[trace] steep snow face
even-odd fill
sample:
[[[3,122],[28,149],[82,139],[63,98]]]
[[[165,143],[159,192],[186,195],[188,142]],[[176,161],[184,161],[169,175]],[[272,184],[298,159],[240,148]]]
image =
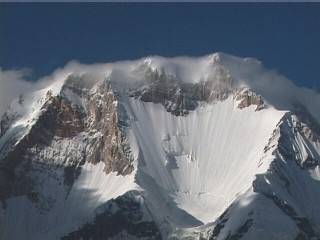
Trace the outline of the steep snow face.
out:
[[[48,199],[39,203],[33,203],[24,196],[12,198],[8,202],[6,209],[1,209],[0,222],[0,233],[1,239],[58,239],[66,233],[77,230],[80,225],[92,220],[95,215],[96,211],[99,212],[99,207],[111,199],[120,196],[130,190],[138,190],[139,188],[134,182],[134,175],[123,177],[113,173],[106,175],[104,171],[104,164],[101,162],[95,165],[86,162],[82,167],[81,174],[70,191],[69,189],[50,178],[42,175],[42,195]]]
[[[0,230],[0,239],[57,239],[67,233],[75,230],[80,226],[93,218],[97,209],[111,199],[122,195],[128,191],[140,189],[135,183],[133,169],[137,169],[131,159],[127,159],[123,136],[119,126],[116,100],[105,81],[100,85],[81,83],[82,79],[70,77],[64,82],[59,91],[54,91],[49,88],[42,91],[45,97],[38,93],[25,97],[25,101],[35,108],[30,110],[27,105],[19,104],[16,108],[14,103],[7,115],[11,113],[12,118],[4,119],[1,125],[5,130],[0,140],[4,143],[0,164],[0,199],[1,203]],[[13,131],[19,123],[26,124],[24,131]],[[122,161],[131,160],[128,164]]]
[[[230,204],[237,196],[247,190],[251,185],[257,173],[266,171],[271,158],[264,153],[264,148],[277,124],[284,113],[271,108],[257,112],[253,106],[241,110],[237,108],[237,104],[231,96],[225,101],[214,104],[203,104],[187,116],[183,117],[176,117],[169,113],[159,104],[144,103],[130,98],[124,98],[122,103],[131,117],[131,128],[133,133],[130,137],[131,146],[134,150],[139,162],[137,176],[137,183],[146,190],[155,212],[161,215],[159,221],[166,221],[177,227],[189,227],[215,220]],[[174,208],[186,211],[174,212]],[[162,191],[154,191],[155,187]]]
[[[22,95],[14,100],[9,107],[2,118],[1,124],[0,139],[0,159],[3,158],[6,153],[11,150],[11,142],[18,143],[30,130],[33,125],[37,120],[41,112],[41,108],[51,95],[57,95],[61,90],[64,81],[60,81],[44,89],[31,93],[26,96]]]
[[[287,113],[281,122],[278,133],[280,136],[277,149],[275,153],[275,159],[270,166],[270,168],[264,176],[258,176],[254,184],[255,191],[260,193],[270,200],[293,221],[298,229],[298,235],[307,239],[316,239],[320,238],[319,230],[320,228],[320,213],[319,209],[320,203],[320,185],[317,176],[319,170],[320,158],[320,135],[319,126],[306,111],[302,113],[299,109],[294,113]]]

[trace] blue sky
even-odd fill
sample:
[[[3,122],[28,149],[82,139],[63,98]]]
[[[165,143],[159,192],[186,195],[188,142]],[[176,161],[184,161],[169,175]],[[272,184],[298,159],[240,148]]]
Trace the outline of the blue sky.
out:
[[[266,67],[276,69],[299,85],[320,90],[320,3],[0,3],[0,67],[4,70],[26,68],[32,69],[33,73],[30,79],[35,79],[53,72],[56,68],[64,66],[69,60],[77,60],[84,63],[108,62],[131,59],[138,59],[149,55],[174,56],[201,56],[220,51],[242,57],[254,57],[262,61]]]

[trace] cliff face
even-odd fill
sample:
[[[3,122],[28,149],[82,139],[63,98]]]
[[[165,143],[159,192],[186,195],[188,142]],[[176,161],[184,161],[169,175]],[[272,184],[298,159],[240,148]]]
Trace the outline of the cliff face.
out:
[[[245,88],[241,87],[240,83],[231,76],[224,68],[218,64],[213,66],[213,73],[211,77],[202,81],[195,83],[185,83],[183,79],[179,79],[175,76],[157,70],[153,70],[147,66],[143,66],[144,72],[145,72],[144,76],[147,86],[137,91],[132,90],[130,96],[145,102],[161,103],[167,111],[177,116],[185,115],[196,108],[199,102],[215,103],[217,102],[226,100],[229,96],[233,95],[235,100],[240,102],[238,106],[241,109],[255,104],[257,112],[267,107],[261,96]]]
[[[124,136],[125,126],[122,126],[118,116],[117,103],[109,84],[105,82],[98,86],[94,93],[90,93],[89,89],[85,88],[73,87],[78,78],[70,76],[58,96],[53,96],[49,90],[40,110],[41,114],[34,125],[17,143],[8,141],[5,145],[8,149],[13,148],[1,159],[0,166],[0,196],[3,206],[6,207],[5,200],[9,197],[25,195],[31,200],[36,202],[41,200],[41,184],[38,180],[39,175],[46,175],[54,181],[65,184],[67,188],[71,188],[75,180],[81,174],[81,167],[86,161],[95,164],[101,161],[105,164],[104,170],[106,174],[113,172],[122,175],[130,174],[133,169],[131,155]],[[1,121],[2,136],[6,134],[6,129],[8,129],[18,116],[6,117]],[[82,104],[77,104],[73,101],[75,97]]]
[[[88,96],[86,105],[87,111],[87,130],[86,130],[91,138],[87,147],[85,148],[89,149],[87,157],[86,155],[88,161],[94,163],[101,161],[105,162],[105,169],[106,175],[112,171],[122,175],[130,174],[133,169],[132,162],[133,160],[125,138],[125,129],[126,127],[124,117],[118,109],[117,101],[110,84],[106,82],[102,82],[97,88],[95,93]]]
[[[319,125],[304,106],[298,104],[292,112],[286,113],[277,125],[264,150],[265,154],[271,153],[273,157],[268,169],[264,174],[257,174],[252,186],[252,193],[246,193],[252,197],[237,200],[217,219],[214,225],[208,234],[208,239],[255,239],[259,238],[266,239],[316,239],[320,238],[319,227],[319,220],[318,199],[320,196],[320,185],[315,181],[318,170],[319,172],[320,158],[318,145],[320,133],[319,130]],[[232,216],[238,213],[240,224],[232,230],[226,231],[233,223]],[[264,222],[270,222],[270,226],[266,227],[261,225]],[[265,160],[261,158],[258,165],[262,165]],[[244,205],[247,200],[250,204]],[[274,221],[277,225],[271,225]],[[277,233],[273,230],[277,228]]]
[[[91,223],[87,223],[79,228],[79,229],[61,238],[63,240],[93,239],[139,239],[160,240],[162,239],[161,234],[153,221],[150,221],[150,215],[142,210],[144,202],[140,195],[134,192],[129,192],[124,195],[109,201],[104,206],[105,210],[96,216]]]
[[[249,90],[244,89],[244,90],[238,92],[234,97],[235,100],[240,101],[238,108],[240,109],[254,105],[256,106],[256,111],[258,111],[267,108],[267,106],[264,102],[261,96]]]

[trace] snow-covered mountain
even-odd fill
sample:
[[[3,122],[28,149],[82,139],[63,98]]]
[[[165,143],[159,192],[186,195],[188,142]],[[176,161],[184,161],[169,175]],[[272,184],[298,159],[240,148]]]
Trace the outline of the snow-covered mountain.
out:
[[[0,239],[222,239],[320,239],[320,95],[310,90],[300,89],[274,71],[266,70],[259,61],[249,58],[244,59],[220,53],[198,58],[174,58],[148,57],[140,60],[90,66],[81,65],[67,69],[68,74],[40,91],[16,97],[2,118],[0,140]]]

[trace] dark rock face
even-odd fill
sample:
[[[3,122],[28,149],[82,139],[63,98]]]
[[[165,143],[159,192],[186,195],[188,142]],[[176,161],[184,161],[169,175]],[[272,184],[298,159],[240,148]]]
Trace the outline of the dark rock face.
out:
[[[264,102],[261,96],[249,90],[250,89],[245,90],[239,86],[239,83],[231,77],[229,73],[221,66],[218,65],[213,68],[216,74],[214,77],[195,83],[185,83],[174,76],[166,74],[165,72],[154,71],[149,68],[144,69],[147,86],[141,90],[133,91],[129,96],[138,98],[142,101],[147,102],[160,103],[165,107],[167,111],[177,116],[182,116],[188,114],[189,112],[197,107],[199,102],[204,102],[213,103],[226,100],[229,96],[233,95],[235,100],[240,102],[237,108],[241,109],[253,105],[257,106],[255,111],[259,111],[268,107]]]
[[[253,223],[253,219],[251,218],[252,212],[250,212],[248,216],[248,218],[242,225],[238,227],[232,232],[229,231],[227,235],[224,239],[227,240],[237,240],[242,239],[249,230]],[[229,208],[224,211],[219,218],[214,228],[208,235],[209,235],[208,239],[210,240],[214,240],[218,239],[221,231],[225,226],[229,219],[229,215],[228,217],[229,210],[233,207],[230,204]]]
[[[197,83],[183,83],[174,76],[166,74],[165,72],[154,71],[149,68],[145,68],[145,77],[147,85],[144,89],[131,92],[130,96],[138,98],[142,101],[147,102],[160,103],[165,107],[167,111],[177,116],[182,116],[188,114],[190,110],[194,110],[198,106],[198,102],[206,102],[211,103],[226,100],[229,96],[237,91],[238,84],[222,67],[216,66],[215,69],[217,76]]]
[[[94,240],[111,239],[115,237],[119,239],[127,239],[131,237],[160,240],[162,239],[161,235],[154,222],[144,220],[144,216],[141,210],[140,203],[127,196],[121,196],[113,200],[111,200],[107,203],[106,212],[96,215],[93,221],[82,226],[76,231],[71,233],[66,236],[62,237],[63,240],[90,239]]]
[[[108,83],[103,82],[94,93],[89,93],[89,89],[74,86],[73,82],[79,80],[75,77],[70,76],[59,95],[54,97],[49,90],[41,109],[40,116],[25,136],[18,142],[14,139],[7,141],[3,146],[11,150],[0,159],[0,199],[4,208],[7,197],[26,195],[32,202],[39,202],[41,189],[41,182],[38,178],[43,174],[59,184],[63,183],[70,189],[81,172],[81,166],[87,161],[95,164],[101,161],[105,163],[106,174],[112,171],[122,175],[130,174],[133,169],[132,158],[124,137],[125,127],[121,125],[116,104],[116,99]],[[3,136],[14,120],[15,116],[9,118],[5,115],[1,123],[1,135]],[[73,94],[82,100],[83,105],[78,105],[68,99]]]
[[[66,138],[71,137],[84,130],[83,117],[84,117],[78,109],[72,109],[68,101],[65,100],[60,97],[52,97],[43,105],[43,113],[32,127],[28,134],[1,160],[0,165],[1,172],[0,175],[3,176],[1,183],[5,186],[0,195],[2,201],[9,196],[16,196],[23,195],[32,196],[30,200],[36,200],[36,194],[37,185],[32,173],[36,172],[41,169],[49,169],[52,163],[61,167],[65,162],[55,163],[54,159],[49,159],[39,156],[39,152],[49,146],[55,137],[62,138]]]
[[[270,194],[265,194],[266,197],[272,200],[275,204],[277,206],[293,220],[297,225],[301,232],[297,235],[303,237],[306,239],[311,239],[314,237],[320,237],[315,231],[312,226],[309,220],[305,217],[300,216],[295,212],[294,208],[289,205],[284,201],[280,200],[277,196]]]
[[[223,212],[219,218],[217,223],[212,231],[213,232],[210,232],[209,236],[209,240],[213,240],[217,239],[221,231],[224,227],[227,221],[228,221],[228,217],[226,216],[231,206]]]
[[[187,91],[188,85],[181,86],[176,78],[172,76],[165,74],[164,72],[160,73],[149,70],[146,73],[146,80],[148,84],[148,88],[134,92],[131,96],[138,97],[142,101],[146,102],[161,103],[165,107],[167,111],[173,114],[178,116],[187,114],[189,110],[194,110],[197,105],[196,99],[191,93]]]
[[[233,234],[230,233],[226,238],[225,240],[238,240],[242,238],[249,229],[253,223],[253,220],[252,219],[248,219],[245,223],[238,228]]]
[[[121,114],[116,103],[116,98],[109,83],[105,82],[98,86],[98,88],[95,94],[88,96],[87,110],[88,128],[89,136],[92,136],[88,146],[89,149],[92,149],[91,153],[87,154],[87,159],[89,162],[96,163],[102,160],[105,164],[105,170],[107,174],[112,171],[122,175],[126,175],[131,173],[133,169],[131,162],[133,161],[132,157],[130,154],[129,148],[125,141],[124,131],[126,127],[125,120]]]
[[[55,136],[63,138],[70,138],[83,131],[84,129],[85,114],[77,107],[72,107],[70,102],[63,98],[59,96],[53,97],[48,101],[44,104],[43,109],[45,110],[37,122],[35,132],[39,129],[46,131],[51,133],[51,138]]]
[[[295,103],[295,108],[293,112],[297,117],[298,119],[298,123],[295,127],[295,132],[298,132],[305,136],[305,137],[313,142],[320,142],[320,125],[307,109],[307,108],[302,105],[303,104]]]

